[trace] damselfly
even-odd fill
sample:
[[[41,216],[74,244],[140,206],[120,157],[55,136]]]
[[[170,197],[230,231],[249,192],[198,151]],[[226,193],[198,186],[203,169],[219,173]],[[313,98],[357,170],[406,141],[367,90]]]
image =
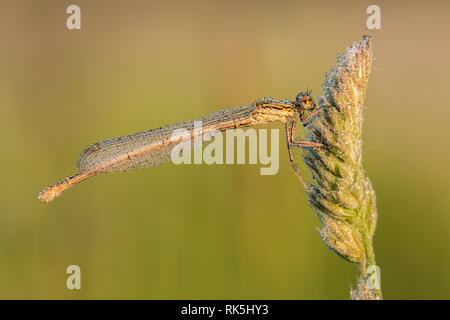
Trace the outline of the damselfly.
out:
[[[248,105],[226,109],[213,113],[196,120],[183,122],[112,139],[108,139],[92,145],[83,151],[78,160],[78,167],[80,172],[44,189],[39,195],[39,199],[45,202],[50,202],[68,188],[95,175],[102,173],[116,172],[147,168],[169,161],[173,147],[185,141],[194,139],[195,134],[194,121],[201,121],[202,127],[200,134],[203,136],[212,132],[245,127],[276,121],[282,122],[285,126],[286,139],[289,156],[289,160],[294,171],[300,181],[307,191],[308,188],[294,162],[292,146],[301,147],[321,147],[323,144],[304,141],[297,141],[294,136],[296,124],[298,120],[305,126],[320,110],[312,99],[310,91],[299,93],[294,101],[265,98]],[[179,129],[184,129],[185,134],[174,137],[172,133]]]

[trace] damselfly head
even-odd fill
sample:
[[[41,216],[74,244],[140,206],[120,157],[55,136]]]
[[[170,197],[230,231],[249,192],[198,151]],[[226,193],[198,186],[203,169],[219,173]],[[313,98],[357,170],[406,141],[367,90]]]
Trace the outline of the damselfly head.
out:
[[[311,96],[311,89],[310,91],[302,92],[299,93],[296,98],[296,103],[299,108],[303,110],[310,110],[315,108],[315,104]]]

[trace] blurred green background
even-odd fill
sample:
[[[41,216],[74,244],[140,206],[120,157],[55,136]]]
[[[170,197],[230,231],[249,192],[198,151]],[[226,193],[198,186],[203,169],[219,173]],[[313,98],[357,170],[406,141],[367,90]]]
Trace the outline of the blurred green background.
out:
[[[0,298],[51,299],[107,298],[168,299],[347,299],[357,268],[328,251],[317,235],[318,220],[307,204],[305,193],[291,170],[280,130],[280,170],[276,176],[260,176],[259,165],[174,165],[170,163],[143,171],[98,176],[77,186],[46,206],[36,198],[40,189],[76,172],[76,160],[82,148],[101,140],[198,117],[221,108],[246,104],[265,96],[294,99],[295,95],[309,87],[318,96],[324,75],[337,54],[365,34],[368,1],[207,1],[203,2],[143,1],[0,1],[0,99],[2,147],[0,161]],[[383,28],[374,32],[374,63],[366,101],[364,132],[364,165],[377,193],[379,216],[375,247],[385,299],[450,299],[450,278],[449,123],[448,77],[450,66],[448,32],[450,25],[448,1],[379,1]],[[67,291],[65,270],[70,263],[81,266],[82,290]],[[81,5],[82,30],[66,29],[66,7],[71,4]],[[265,127],[282,129],[280,123]]]

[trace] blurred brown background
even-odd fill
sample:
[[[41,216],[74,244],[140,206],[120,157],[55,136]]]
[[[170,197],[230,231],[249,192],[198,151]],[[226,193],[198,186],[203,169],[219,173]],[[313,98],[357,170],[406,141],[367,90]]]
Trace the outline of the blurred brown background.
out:
[[[259,176],[259,165],[164,165],[143,171],[99,176],[75,187],[47,206],[36,199],[41,188],[77,171],[76,160],[81,150],[95,141],[195,118],[224,107],[246,104],[265,96],[294,99],[295,95],[309,87],[318,96],[324,75],[337,54],[365,34],[368,4],[381,6],[382,30],[374,31],[374,67],[367,94],[364,129],[364,165],[377,193],[379,216],[375,245],[384,296],[388,299],[450,298],[450,278],[449,125],[448,78],[450,66],[448,33],[450,29],[449,4],[443,1],[344,1],[225,1],[185,2],[159,1],[0,1],[0,99],[2,147],[0,161],[0,298],[36,298],[261,299],[347,299],[357,268],[328,251],[315,232],[318,221],[290,167],[280,131],[280,172],[273,176]],[[70,263],[82,267],[82,291],[67,291],[65,270]],[[82,13],[82,30],[66,29],[66,7],[78,3]]]

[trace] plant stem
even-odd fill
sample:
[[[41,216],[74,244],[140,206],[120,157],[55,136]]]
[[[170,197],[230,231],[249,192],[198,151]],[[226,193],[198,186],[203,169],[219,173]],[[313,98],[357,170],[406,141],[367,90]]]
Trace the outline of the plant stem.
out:
[[[318,231],[320,236],[330,249],[348,261],[358,264],[361,272],[357,282],[357,288],[351,291],[351,299],[382,299],[381,291],[376,277],[379,269],[376,265],[372,239],[376,228],[377,212],[375,201],[375,193],[369,180],[366,176],[362,164],[362,138],[363,106],[372,61],[371,38],[367,35],[361,41],[353,43],[343,55],[338,55],[337,62],[326,75],[323,87],[324,96],[319,98],[320,114],[306,127],[309,132],[307,141],[324,144],[323,148],[306,148],[303,157],[313,176],[315,184],[311,185],[308,194],[310,204],[315,210],[321,222],[321,227]]]

